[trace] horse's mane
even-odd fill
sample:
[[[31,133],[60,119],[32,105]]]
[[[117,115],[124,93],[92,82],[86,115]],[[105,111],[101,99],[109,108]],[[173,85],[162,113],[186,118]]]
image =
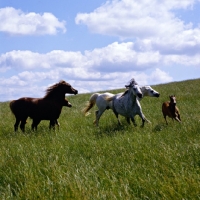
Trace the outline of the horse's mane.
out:
[[[138,83],[136,82],[134,78],[133,78],[128,82],[132,85],[138,85]]]
[[[61,86],[64,85],[69,85],[69,86],[71,85],[63,80],[59,81],[61,82],[55,84],[51,86],[46,89],[46,93],[44,97],[45,98],[50,98],[58,96],[57,95],[60,91]]]
[[[138,84],[133,77],[129,82],[129,85],[125,85],[126,88],[128,88],[132,85],[138,85]],[[124,90],[126,91],[120,96],[123,97],[124,96],[128,93],[129,89]]]

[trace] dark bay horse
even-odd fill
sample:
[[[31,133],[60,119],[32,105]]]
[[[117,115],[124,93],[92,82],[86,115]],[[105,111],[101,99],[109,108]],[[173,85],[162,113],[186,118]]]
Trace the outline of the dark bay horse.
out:
[[[37,125],[39,124],[41,120],[50,120],[50,125],[55,125],[57,120],[58,119],[62,109],[62,107],[65,103],[65,95],[66,93],[71,94],[75,94],[75,96],[78,92],[77,90],[73,88],[70,84],[62,80],[60,82],[53,85],[46,89],[46,95],[42,98],[37,98],[23,97],[17,100],[14,100],[10,102],[10,108],[14,115],[15,115],[16,121],[14,125],[14,130],[17,131],[19,123],[20,123],[20,128],[24,133],[25,129],[25,126],[27,118],[29,117],[33,119],[32,128],[32,130],[37,129]]]

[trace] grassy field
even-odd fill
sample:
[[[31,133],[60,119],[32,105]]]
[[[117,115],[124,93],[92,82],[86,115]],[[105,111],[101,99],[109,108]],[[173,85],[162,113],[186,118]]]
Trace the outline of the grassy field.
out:
[[[70,108],[63,108],[59,121],[61,125],[60,130],[52,131],[48,131],[48,121],[42,121],[38,127],[38,132],[32,132],[30,128],[31,124],[31,118],[26,125],[26,134],[19,131],[14,134],[13,127],[15,119],[10,111],[8,102],[0,103],[0,199],[7,199],[96,199],[168,199],[200,199],[200,79],[152,86],[156,90],[162,95],[158,98],[145,97],[141,102],[144,115],[151,121],[151,124],[145,124],[144,128],[140,128],[141,122],[138,116],[136,117],[137,127],[127,124],[125,120],[121,117],[122,126],[117,126],[117,121],[112,111],[106,111],[100,120],[98,128],[93,125],[95,107],[91,111],[92,114],[86,117],[82,115],[81,111],[92,94],[82,94],[67,97],[74,107]],[[169,126],[166,125],[161,111],[162,102],[168,100],[170,94],[175,94],[177,98],[177,105],[181,114],[182,123],[174,122],[168,118]],[[110,91],[116,93],[124,90],[120,90]]]

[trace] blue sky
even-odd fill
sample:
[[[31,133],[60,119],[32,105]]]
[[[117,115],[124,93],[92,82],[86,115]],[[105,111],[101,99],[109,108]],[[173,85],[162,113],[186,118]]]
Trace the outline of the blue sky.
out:
[[[46,88],[62,79],[68,82],[81,93],[93,92],[113,89],[122,88],[133,76],[140,85],[153,85],[157,84],[196,78],[200,78],[200,0],[175,0],[171,1],[167,0],[144,0],[140,1],[132,0],[115,0],[111,1],[97,0],[93,1],[79,0],[60,0],[56,1],[50,0],[37,0],[33,1],[15,0],[0,0],[0,101],[5,101],[18,98],[23,96],[42,97]]]

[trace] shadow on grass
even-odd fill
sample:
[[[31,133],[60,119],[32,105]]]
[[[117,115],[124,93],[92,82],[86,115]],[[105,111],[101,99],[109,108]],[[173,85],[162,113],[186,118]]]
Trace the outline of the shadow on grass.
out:
[[[173,123],[176,123],[172,121],[172,123],[169,123],[167,126],[167,124],[163,122],[164,123],[161,122],[158,124],[153,128],[153,132],[160,132],[165,130],[169,127],[172,127],[176,125]]]
[[[44,126],[41,126],[40,128],[39,126],[37,131],[33,131],[30,127],[26,127],[25,132],[22,132],[20,129],[20,127],[15,133],[15,131],[10,129],[2,131],[1,135],[3,139],[4,138],[14,138],[19,136],[28,137],[36,137],[41,136],[54,135],[58,133],[59,131],[58,129],[54,130],[52,129],[51,131],[48,127]]]
[[[132,125],[110,125],[108,126],[103,126],[103,127],[101,126],[97,128],[96,129],[94,133],[98,139],[102,138],[103,137],[114,137],[120,134],[122,135],[127,133],[131,131],[135,132],[136,130],[134,126]]]

